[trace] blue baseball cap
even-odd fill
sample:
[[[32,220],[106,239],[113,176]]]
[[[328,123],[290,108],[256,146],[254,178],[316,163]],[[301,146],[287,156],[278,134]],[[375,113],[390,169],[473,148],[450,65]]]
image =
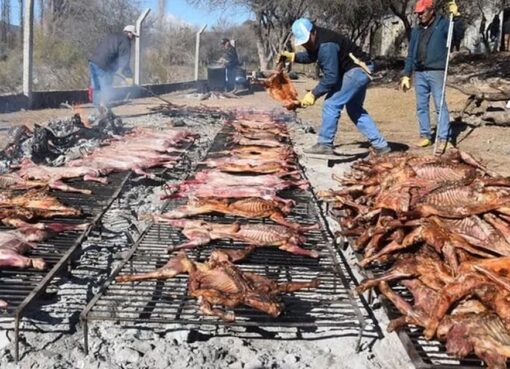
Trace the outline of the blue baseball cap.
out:
[[[311,32],[313,28],[313,23],[309,19],[305,18],[299,18],[293,23],[292,28],[292,32],[294,36],[295,40],[295,45],[297,46],[305,44],[309,40]]]

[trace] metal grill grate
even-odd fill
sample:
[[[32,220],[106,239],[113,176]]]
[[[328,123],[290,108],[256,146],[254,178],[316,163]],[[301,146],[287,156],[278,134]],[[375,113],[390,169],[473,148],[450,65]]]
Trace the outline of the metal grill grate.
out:
[[[286,308],[281,317],[273,318],[248,307],[235,308],[236,323],[225,323],[217,318],[205,316],[199,311],[197,301],[187,295],[187,275],[163,281],[149,281],[120,284],[113,280],[118,275],[150,271],[165,264],[170,256],[167,252],[167,247],[186,241],[180,230],[166,225],[152,225],[147,229],[103,287],[82,313],[86,349],[88,345],[88,321],[106,320],[135,323],[174,323],[186,325],[213,326],[225,325],[241,327],[289,327],[315,329],[326,327],[350,332],[361,337],[365,324],[360,301],[355,299],[351,291],[350,280],[343,271],[346,266],[341,266],[331,238],[327,232],[315,199],[311,193],[299,190],[288,190],[282,196],[296,200],[297,206],[287,218],[300,223],[321,223],[321,230],[306,233],[307,240],[303,247],[316,249],[321,252],[318,260],[290,254],[275,248],[258,248],[246,259],[238,264],[241,269],[258,273],[280,281],[304,281],[319,277],[321,284],[317,289],[301,291],[281,296]],[[205,247],[197,248],[188,252],[190,258],[200,261],[206,260],[214,248],[243,248],[247,245],[239,242],[218,240]],[[210,152],[224,150],[229,129],[225,128],[215,139]],[[207,215],[198,217],[208,221],[231,223],[241,220],[235,217],[220,215]],[[167,203],[167,208],[178,206],[183,200],[173,200]],[[260,223],[261,220],[242,220],[242,222]]]

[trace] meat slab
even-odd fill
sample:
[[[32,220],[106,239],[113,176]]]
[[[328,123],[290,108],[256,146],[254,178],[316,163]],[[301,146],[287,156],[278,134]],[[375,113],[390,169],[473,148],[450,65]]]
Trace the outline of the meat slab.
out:
[[[234,264],[253,250],[249,248],[244,250],[224,250],[218,249],[214,250],[208,260],[202,263],[191,260],[182,252],[171,258],[166,265],[152,272],[132,275],[123,275],[116,277],[116,281],[121,283],[154,279],[161,280],[172,278],[180,274],[188,274],[188,294],[198,299],[201,312],[206,315],[216,316],[225,321],[235,321],[235,314],[214,307],[214,305],[221,305],[232,309],[240,305],[245,305],[265,313],[273,317],[279,316],[285,308],[280,300],[280,294],[292,292],[307,288],[316,288],[319,283],[317,279],[307,282],[294,282],[280,283],[254,273],[245,272]]]

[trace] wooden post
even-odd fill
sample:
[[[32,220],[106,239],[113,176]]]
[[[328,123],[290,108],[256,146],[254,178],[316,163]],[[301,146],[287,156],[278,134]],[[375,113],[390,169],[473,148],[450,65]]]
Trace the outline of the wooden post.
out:
[[[196,37],[196,41],[195,60],[195,73],[194,77],[196,82],[199,78],[199,60],[200,42],[201,34],[203,33],[207,26],[207,24],[206,24],[197,32]]]

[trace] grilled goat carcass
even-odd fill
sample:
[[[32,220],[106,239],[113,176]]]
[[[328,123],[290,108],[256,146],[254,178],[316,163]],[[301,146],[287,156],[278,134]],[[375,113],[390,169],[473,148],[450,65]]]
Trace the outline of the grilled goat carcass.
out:
[[[215,212],[230,215],[253,219],[254,218],[269,218],[279,224],[295,229],[305,230],[308,229],[317,229],[317,226],[308,227],[286,220],[284,214],[288,214],[291,210],[291,206],[286,203],[284,204],[277,201],[270,201],[259,198],[233,199],[219,199],[215,198],[207,199],[201,199],[191,198],[187,204],[171,211],[165,213],[160,216],[161,218],[174,219],[185,218],[190,216]]]
[[[80,210],[65,206],[56,198],[48,194],[47,192],[38,190],[32,190],[21,194],[17,194],[9,192],[0,193],[0,212],[6,217],[16,217],[16,214],[23,215],[27,215],[30,211],[35,217],[48,218],[58,216],[77,216],[81,214]],[[30,219],[30,217],[25,219]]]
[[[53,234],[69,231],[74,231],[83,230],[87,228],[89,224],[70,225],[58,223],[42,224],[43,223],[31,224],[21,222],[17,224],[18,230],[14,231],[0,231],[0,269],[5,267],[24,268],[32,268],[40,270],[45,269],[46,264],[42,258],[33,258],[22,256],[37,246],[34,242],[41,241]]]
[[[498,316],[489,312],[483,312],[479,313],[472,313],[454,314],[446,317],[442,320],[438,329],[437,335],[440,340],[446,341],[446,346],[447,352],[459,358],[465,357],[473,352],[485,362],[488,369],[506,369],[506,361],[510,356],[510,335]]]
[[[284,70],[284,66],[280,62],[276,68],[277,70],[270,75],[264,82],[264,86],[269,95],[274,99],[278,101],[282,102],[283,106],[289,110],[294,110],[300,106],[298,99],[298,95],[297,91],[294,86],[287,74]]]
[[[317,288],[318,280],[307,282],[297,282],[279,283],[257,274],[242,271],[233,262],[243,259],[252,249],[240,250],[223,250],[215,249],[206,263],[191,261],[184,252],[170,259],[166,265],[153,272],[131,275],[118,276],[116,279],[119,283],[155,279],[162,280],[172,278],[180,274],[188,274],[188,294],[198,299],[203,314],[216,316],[226,321],[235,321],[235,315],[213,307],[213,305],[221,305],[231,308],[241,305],[245,305],[266,313],[271,316],[276,317],[282,313],[284,306],[280,301],[279,294],[292,292],[307,288]]]
[[[289,147],[289,145],[281,142],[281,141],[275,138],[257,139],[253,139],[247,138],[242,135],[238,133],[233,135],[231,139],[234,144],[241,146],[250,146],[273,147]]]
[[[215,168],[220,171],[230,173],[247,173],[270,174],[276,173],[281,174],[288,173],[291,171],[298,170],[296,166],[287,162],[282,160],[278,161],[270,160],[248,159],[244,159],[233,157],[227,157],[225,158],[217,158],[213,159],[211,158],[201,163],[206,165],[211,168]]]
[[[208,244],[213,240],[222,239],[230,239],[245,242],[251,245],[259,247],[277,247],[281,250],[294,254],[317,258],[319,257],[319,252],[302,248],[300,245],[305,241],[305,237],[300,234],[299,230],[295,230],[281,225],[259,224],[239,224],[241,223],[230,224],[212,223],[199,220],[169,219],[163,216],[155,216],[154,219],[157,222],[169,224],[183,229],[183,233],[189,241],[171,248],[172,250],[189,249]],[[304,229],[309,231],[310,227]]]

